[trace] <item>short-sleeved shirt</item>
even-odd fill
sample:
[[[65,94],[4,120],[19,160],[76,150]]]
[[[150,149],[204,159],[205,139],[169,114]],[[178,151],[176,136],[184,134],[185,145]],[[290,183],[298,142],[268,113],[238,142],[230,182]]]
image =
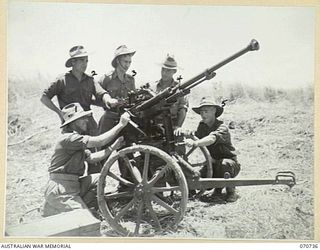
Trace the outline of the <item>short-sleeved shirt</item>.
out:
[[[98,82],[104,90],[106,90],[109,95],[113,98],[127,98],[128,94],[131,90],[135,90],[135,81],[134,77],[128,74],[124,74],[124,79],[122,82],[119,78],[117,74],[116,70],[114,70],[107,74],[104,74]]]
[[[188,102],[187,98],[184,96],[180,96],[182,97],[178,97],[176,102],[172,104],[170,108],[170,112],[172,117],[173,125],[176,126],[177,119],[178,113],[180,109],[185,109],[187,110],[189,105]],[[173,87],[177,85],[179,83],[172,79],[171,83],[168,85],[163,85],[165,84],[161,81],[163,80],[156,81],[155,86],[156,84],[156,93],[158,93],[164,90],[169,87]]]
[[[85,160],[88,155],[86,148],[87,143],[90,136],[82,135],[76,132],[68,133],[64,133],[59,139],[54,151],[54,153],[51,159],[51,163],[48,169],[49,173],[58,173],[71,174],[81,176],[84,174],[85,168]]]
[[[95,83],[93,77],[83,74],[81,81],[79,81],[71,71],[70,71],[65,74],[58,77],[55,81],[50,84],[49,88],[45,89],[43,94],[47,96],[47,97],[51,99],[55,96],[57,96],[58,101],[60,109],[67,105],[71,103],[77,102],[81,105],[84,110],[90,110],[90,106],[92,103],[92,96],[95,96],[96,99],[100,101],[102,100],[102,97],[106,92],[99,84]]]
[[[236,157],[235,150],[235,149],[231,142],[231,136],[227,126],[223,124],[223,122],[219,120],[216,120],[214,124],[210,127],[206,124],[204,122],[200,122],[198,126],[197,130],[195,134],[199,139],[203,138],[209,135],[217,137],[216,138],[216,140],[214,144],[207,146],[207,148],[209,151],[212,157],[216,160],[224,159],[228,159]]]

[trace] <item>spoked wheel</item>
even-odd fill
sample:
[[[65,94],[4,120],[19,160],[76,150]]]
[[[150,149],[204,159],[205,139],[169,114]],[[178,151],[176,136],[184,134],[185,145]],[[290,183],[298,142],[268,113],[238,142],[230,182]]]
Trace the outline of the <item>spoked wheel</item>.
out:
[[[159,149],[151,146],[141,145],[136,145],[121,150],[112,154],[102,169],[98,185],[98,199],[99,207],[104,217],[115,231],[122,236],[148,236],[153,235],[165,228],[172,227],[181,221],[184,215],[186,208],[188,196],[188,192],[186,180],[180,166],[173,159],[170,155]],[[120,167],[129,169],[127,176],[121,176],[118,161],[123,162]]]

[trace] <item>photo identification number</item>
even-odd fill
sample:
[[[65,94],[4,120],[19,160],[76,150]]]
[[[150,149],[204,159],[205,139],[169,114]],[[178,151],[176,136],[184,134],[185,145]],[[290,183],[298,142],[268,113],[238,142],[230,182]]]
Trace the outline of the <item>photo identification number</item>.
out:
[[[300,248],[303,249],[317,249],[318,248],[318,244],[300,244]]]

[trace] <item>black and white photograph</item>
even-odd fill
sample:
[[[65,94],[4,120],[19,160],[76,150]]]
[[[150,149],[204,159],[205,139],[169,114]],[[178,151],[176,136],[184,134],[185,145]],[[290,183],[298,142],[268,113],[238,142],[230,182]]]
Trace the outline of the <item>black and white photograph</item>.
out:
[[[316,239],[315,228],[314,111],[316,44],[316,5],[251,5],[214,3],[210,4],[88,3],[21,1],[7,1],[7,64],[6,151],[4,185],[3,238],[8,240],[17,238],[34,239],[54,237],[78,239],[91,238],[99,240],[130,238],[184,240],[215,240],[312,241]]]

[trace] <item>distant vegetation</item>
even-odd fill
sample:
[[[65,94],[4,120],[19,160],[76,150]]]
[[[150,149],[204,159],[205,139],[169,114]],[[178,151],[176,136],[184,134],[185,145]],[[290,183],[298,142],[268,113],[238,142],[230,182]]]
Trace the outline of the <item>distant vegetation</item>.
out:
[[[273,102],[285,100],[295,103],[309,104],[314,102],[314,88],[312,84],[307,84],[303,87],[298,88],[286,89],[281,87],[277,88],[258,85],[253,87],[241,82],[230,83],[226,84],[222,82],[214,83],[216,82],[207,82],[195,87],[191,92],[191,98],[196,99],[204,95],[210,95],[219,101],[227,98],[231,103],[237,101]],[[19,104],[21,100],[27,100],[38,95],[39,98],[44,88],[46,88],[53,79],[43,75],[39,74],[31,78],[21,77],[9,78],[8,85],[8,98],[9,104]]]
[[[244,83],[238,83],[226,84],[222,82],[217,83],[213,82],[206,82],[192,89],[191,94],[189,97],[190,106],[197,104],[202,96],[212,96],[219,102],[226,99],[228,100],[228,106],[237,103],[260,102],[280,102],[284,100],[293,104],[313,106],[314,94],[313,86],[309,85],[296,89],[285,89],[262,86],[249,86]],[[44,75],[38,74],[31,78],[22,77],[10,77],[8,83],[8,132],[9,136],[13,136],[17,134],[17,130],[21,133],[30,120],[29,112],[39,105],[40,105],[40,96],[42,92],[50,83],[53,79]]]
[[[252,101],[259,102],[277,102],[285,100],[293,103],[294,104],[302,104],[311,105],[314,100],[314,87],[310,84],[303,87],[289,89],[269,87],[267,86],[254,86],[254,87],[247,85],[244,83],[239,83],[225,84],[220,82],[220,83],[209,84],[205,84],[201,86],[196,87],[192,92],[194,97],[203,96],[205,92],[207,95],[211,95],[219,102],[224,99],[228,99],[229,103],[238,102],[248,102]]]

